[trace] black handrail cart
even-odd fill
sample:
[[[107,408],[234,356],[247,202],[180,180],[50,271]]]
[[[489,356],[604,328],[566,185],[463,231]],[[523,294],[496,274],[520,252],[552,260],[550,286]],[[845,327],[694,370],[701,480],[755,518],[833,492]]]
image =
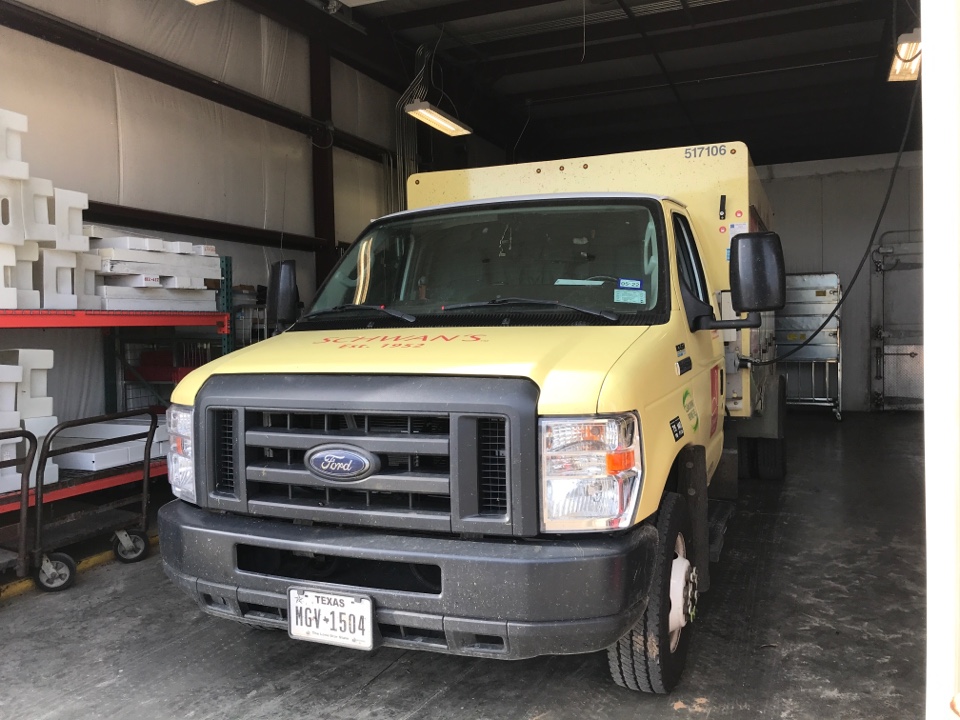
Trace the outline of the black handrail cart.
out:
[[[65,546],[106,533],[113,533],[113,551],[118,560],[125,563],[136,562],[146,557],[149,547],[147,532],[151,451],[158,420],[156,413],[149,410],[134,410],[60,423],[43,440],[37,460],[37,477],[41,479],[47,460],[69,453],[106,447],[135,440],[144,440],[143,478],[136,492],[119,490],[123,497],[101,501],[94,500],[101,494],[89,493],[43,505],[44,489],[42,480],[37,482],[32,523],[34,542],[28,553],[35,583],[43,591],[60,591],[74,584],[77,565],[68,554],[54,551]],[[149,425],[143,428],[131,426],[132,433],[103,439],[77,439],[77,443],[53,449],[53,441],[66,429],[129,418],[139,416],[149,417]],[[67,477],[64,482],[79,486],[86,484],[93,486],[106,475],[115,474],[117,469],[96,472],[84,472],[74,477],[70,471],[63,472]]]
[[[0,573],[15,567],[18,576],[23,577],[26,573],[26,547],[28,532],[29,482],[37,448],[37,439],[35,435],[25,430],[7,430],[0,433],[0,441],[5,440],[18,439],[26,442],[26,452],[23,457],[0,461],[0,469],[11,467],[19,468],[21,475],[21,486],[19,516],[19,522],[0,529]]]

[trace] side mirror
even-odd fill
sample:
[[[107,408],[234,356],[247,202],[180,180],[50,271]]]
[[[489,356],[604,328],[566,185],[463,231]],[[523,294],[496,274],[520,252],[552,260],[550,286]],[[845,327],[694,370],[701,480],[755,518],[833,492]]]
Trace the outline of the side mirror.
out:
[[[286,260],[281,262],[273,263],[270,268],[266,299],[266,317],[267,329],[271,335],[276,334],[298,320],[300,299],[297,286],[295,260]]]
[[[785,303],[785,273],[781,242],[778,234],[773,232],[739,233],[732,239],[730,258],[730,276],[731,302],[734,310],[739,313],[749,313],[781,309]]]

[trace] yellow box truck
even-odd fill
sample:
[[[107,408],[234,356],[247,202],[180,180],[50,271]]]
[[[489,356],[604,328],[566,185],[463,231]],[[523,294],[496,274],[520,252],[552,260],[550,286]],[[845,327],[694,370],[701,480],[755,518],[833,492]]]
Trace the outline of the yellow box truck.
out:
[[[502,659],[606,650],[615,682],[636,691],[669,692],[683,670],[698,595],[709,583],[709,487],[722,458],[725,420],[741,419],[741,469],[775,478],[784,473],[781,387],[768,361],[773,352],[770,312],[784,302],[783,259],[767,203],[743,143],[712,145],[414,175],[408,182],[411,209],[379,219],[367,227],[319,289],[306,312],[281,334],[202,366],[177,385],[169,413],[169,480],[178,499],[161,509],[159,523],[164,569],[208,613],[250,624],[287,630],[293,638],[366,650],[382,645]]]

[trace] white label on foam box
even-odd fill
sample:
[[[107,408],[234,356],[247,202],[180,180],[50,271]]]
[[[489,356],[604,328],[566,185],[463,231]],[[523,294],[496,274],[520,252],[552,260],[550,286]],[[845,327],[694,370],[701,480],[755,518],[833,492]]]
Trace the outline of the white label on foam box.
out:
[[[147,288],[157,288],[161,287],[160,275],[142,275],[106,276],[100,276],[100,285],[104,287]]]

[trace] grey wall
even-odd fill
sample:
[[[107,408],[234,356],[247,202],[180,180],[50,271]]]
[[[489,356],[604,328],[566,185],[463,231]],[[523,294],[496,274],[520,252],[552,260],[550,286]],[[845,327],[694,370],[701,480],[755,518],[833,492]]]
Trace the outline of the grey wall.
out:
[[[843,357],[843,410],[858,411],[870,410],[870,374],[873,370],[870,337],[871,322],[870,289],[872,269],[869,257],[855,287],[849,289],[850,281],[863,254],[878,215],[888,184],[895,156],[884,155],[761,167],[759,173],[775,212],[775,229],[782,235],[787,273],[837,272],[848,296],[841,309],[841,337]],[[889,231],[911,231],[918,240],[922,237],[922,178],[920,153],[908,153],[903,156],[889,204],[877,236]],[[921,305],[922,297],[901,299]]]

